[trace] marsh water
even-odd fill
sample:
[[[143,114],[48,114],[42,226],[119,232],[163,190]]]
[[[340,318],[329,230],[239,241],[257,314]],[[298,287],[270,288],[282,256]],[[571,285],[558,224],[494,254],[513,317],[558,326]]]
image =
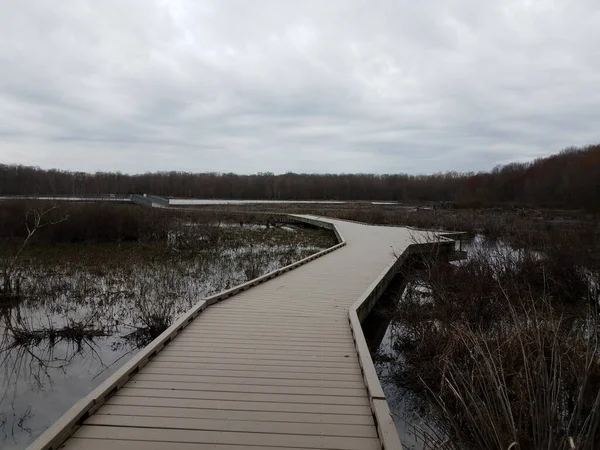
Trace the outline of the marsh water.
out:
[[[73,405],[106,379],[178,317],[201,299],[286,265],[335,244],[335,237],[330,233],[289,224],[275,228],[259,224],[241,224],[219,222],[199,229],[192,223],[170,234],[166,243],[83,244],[39,247],[26,258],[21,269],[20,293],[18,300],[0,305],[0,449],[23,449]]]

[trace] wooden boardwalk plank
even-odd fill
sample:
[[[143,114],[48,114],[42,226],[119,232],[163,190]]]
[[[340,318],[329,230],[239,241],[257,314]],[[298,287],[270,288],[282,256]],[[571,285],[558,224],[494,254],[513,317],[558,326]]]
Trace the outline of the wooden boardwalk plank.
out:
[[[162,354],[162,351],[155,359],[159,362],[190,363],[201,364],[210,364],[214,363],[225,364],[234,364],[240,366],[246,365],[251,366],[269,366],[273,367],[290,366],[294,367],[301,366],[305,368],[313,367],[318,368],[327,368],[352,369],[358,366],[351,361],[333,361],[324,359],[320,361],[312,360],[299,359],[292,356],[287,359],[283,358],[279,359],[274,358],[260,357],[251,358],[239,356],[239,357],[234,356],[228,357],[225,353],[220,357],[205,357],[200,354],[199,356],[191,355],[185,356]]]
[[[230,351],[221,351],[198,349],[173,347],[167,348],[160,353],[166,356],[180,356],[187,357],[188,361],[197,358],[213,358],[230,360],[233,359],[269,360],[290,361],[327,361],[344,363],[354,365],[358,362],[357,356],[348,352],[323,354],[309,351],[299,352],[276,351],[240,350],[236,352]]]
[[[107,401],[107,405],[151,406],[157,408],[163,407],[223,410],[250,411],[281,412],[351,415],[355,415],[368,416],[372,423],[372,416],[370,407],[363,405],[341,405],[317,403],[276,403],[267,401],[263,402],[244,401],[239,399],[233,400],[212,400],[188,398],[168,398],[133,396],[126,396],[118,393]]]
[[[129,387],[140,389],[150,389],[180,391],[200,391],[223,392],[251,393],[274,394],[311,395],[322,395],[346,397],[364,397],[364,388],[317,387],[313,386],[289,386],[273,385],[229,384],[221,382],[213,383],[201,383],[196,380],[192,381],[179,381],[178,377],[173,377],[173,379],[168,381],[141,380],[135,379],[128,383]]]
[[[267,330],[262,330],[257,327],[256,329],[238,330],[230,328],[226,329],[201,329],[197,331],[193,330],[186,330],[185,335],[189,337],[196,337],[200,339],[203,337],[211,337],[228,336],[236,338],[241,341],[245,338],[280,339],[283,337],[298,341],[309,342],[324,342],[322,341],[343,343],[348,341],[351,336],[351,332],[341,334],[323,333],[317,330],[313,331]]]
[[[301,346],[295,346],[282,343],[256,342],[255,343],[243,342],[244,343],[210,342],[205,341],[197,342],[178,341],[177,349],[184,349],[192,351],[210,350],[211,349],[215,351],[236,353],[241,351],[250,353],[253,349],[256,353],[266,351],[272,354],[280,352],[299,354],[303,354],[338,355],[354,354],[354,348],[349,344],[342,347],[332,347],[317,344],[310,346],[303,345]]]
[[[352,336],[344,340],[332,341],[316,336],[309,339],[288,335],[283,339],[272,336],[255,336],[245,335],[238,337],[232,334],[225,335],[223,334],[215,334],[211,336],[206,335],[202,336],[196,336],[188,335],[176,340],[184,344],[203,344],[208,343],[239,344],[243,348],[250,343],[255,348],[262,346],[279,345],[277,346],[304,348],[304,349],[317,348],[349,349],[353,348]]]
[[[187,383],[210,384],[215,385],[222,384],[252,386],[300,386],[326,388],[337,388],[358,389],[362,390],[364,387],[364,382],[359,378],[355,381],[326,380],[320,379],[297,379],[275,378],[264,376],[251,378],[242,376],[238,377],[226,375],[224,371],[222,376],[211,376],[176,374],[171,373],[167,374],[154,373],[145,371],[135,376],[132,381],[153,381],[172,382]]]
[[[88,450],[173,450],[265,450],[265,446],[255,446],[206,443],[158,442],[153,442],[138,440],[96,439],[98,438],[80,438],[74,436],[61,448],[65,450],[83,449]],[[276,447],[270,446],[267,450],[290,450],[290,447]],[[315,450],[315,449],[295,447],[294,450]]]
[[[184,430],[201,430],[208,431],[257,433],[292,434],[318,436],[329,436],[375,438],[378,436],[374,426],[361,426],[341,424],[323,424],[288,422],[271,422],[248,420],[222,420],[210,418],[194,418],[132,415],[110,415],[98,414],[93,416],[87,421],[88,425],[146,428],[162,428]]]
[[[108,404],[98,411],[97,415],[127,415],[157,417],[175,417],[232,421],[231,420],[273,422],[287,422],[313,424],[342,424],[354,426],[365,426],[369,427],[373,425],[371,417],[366,415],[332,414],[272,411],[243,411],[227,409],[212,409],[165,407],[158,408],[145,406],[133,406],[113,404]]]
[[[345,375],[359,375],[362,373],[359,367],[336,367],[310,366],[300,363],[284,365],[275,365],[249,362],[248,364],[241,364],[234,362],[199,362],[197,361],[193,362],[187,361],[183,362],[163,361],[153,361],[155,368],[157,365],[174,369],[186,368],[194,370],[215,369],[223,369],[229,371],[267,371],[275,374],[284,373],[294,373],[298,374],[302,373],[330,375],[336,374]]]
[[[227,432],[160,428],[143,428],[84,425],[74,433],[74,436],[83,438],[137,440],[169,443],[178,442],[185,443],[247,445],[255,446],[301,448],[353,450],[380,450],[379,439],[367,438],[331,436],[318,436],[291,434]]]
[[[302,394],[270,394],[235,392],[221,391],[217,392],[211,391],[199,391],[179,389],[159,389],[155,388],[149,389],[137,388],[133,385],[128,384],[122,391],[122,395],[133,396],[139,396],[147,398],[168,398],[191,399],[243,401],[277,403],[295,403],[329,405],[344,405],[369,406],[369,402],[365,396],[361,397],[351,397],[324,395],[310,395],[309,388],[305,388],[308,393]]]
[[[151,363],[140,373],[145,374],[189,375],[194,376],[210,376],[219,377],[228,376],[242,378],[251,381],[256,378],[266,380],[274,379],[293,380],[322,380],[339,382],[356,381],[364,384],[362,374],[358,371],[351,373],[322,372],[308,371],[301,372],[296,370],[286,371],[267,371],[259,369],[249,368],[240,370],[224,369],[213,369],[201,367],[200,368],[172,367]]]

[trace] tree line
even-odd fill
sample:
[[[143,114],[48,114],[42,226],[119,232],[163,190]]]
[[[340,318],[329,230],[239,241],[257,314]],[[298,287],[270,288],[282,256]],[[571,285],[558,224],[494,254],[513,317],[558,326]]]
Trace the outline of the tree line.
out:
[[[91,173],[50,170],[18,165],[0,165],[0,196],[29,195],[94,196],[112,194],[150,193],[161,196],[217,199],[319,200],[374,200],[408,202],[447,202],[467,206],[490,206],[502,204],[514,204],[541,207],[573,208],[600,211],[600,144],[579,148],[568,148],[557,154],[525,163],[514,163],[496,167],[489,172],[467,173],[451,172],[428,175],[388,174],[384,175],[366,174],[308,174],[288,173],[277,175],[270,173],[247,175],[224,173],[159,172],[139,174],[125,174],[117,172],[103,172]]]

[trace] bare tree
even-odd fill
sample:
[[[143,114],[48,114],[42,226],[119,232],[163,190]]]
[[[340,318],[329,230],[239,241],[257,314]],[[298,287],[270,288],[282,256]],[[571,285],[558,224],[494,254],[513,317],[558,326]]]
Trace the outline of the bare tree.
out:
[[[19,291],[20,281],[19,281],[17,264],[22,253],[37,232],[42,228],[62,222],[68,219],[69,214],[61,214],[58,206],[55,205],[50,208],[44,210],[32,209],[27,212],[25,218],[25,225],[27,234],[21,245],[15,254],[8,262],[2,271],[3,281],[2,287],[0,291],[0,297],[9,298],[19,295]],[[52,211],[59,213],[52,218]]]

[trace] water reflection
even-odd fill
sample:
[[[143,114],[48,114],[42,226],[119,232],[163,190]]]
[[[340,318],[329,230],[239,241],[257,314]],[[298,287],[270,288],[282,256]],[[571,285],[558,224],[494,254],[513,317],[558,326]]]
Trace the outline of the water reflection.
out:
[[[24,343],[14,344],[9,331],[4,328],[0,353],[0,381],[3,387],[3,392],[0,398],[0,447],[11,449],[23,448],[40,434],[78,399],[86,395],[128,359],[124,357],[135,352],[124,347],[118,352],[114,352],[114,345],[120,338],[104,337],[73,339],[65,337],[53,341],[45,339]]]
[[[392,348],[393,336],[396,330],[395,326],[391,324],[392,316],[391,311],[396,303],[401,300],[407,288],[415,288],[406,274],[410,273],[415,274],[419,269],[418,260],[407,261],[405,269],[394,278],[378,302],[376,306],[363,323],[363,331],[372,354],[382,388],[386,396],[396,429],[404,448],[415,450],[423,450],[421,431],[428,423],[418,414],[418,404],[414,399],[411,393],[397,384],[393,378],[393,365],[401,363],[402,355],[397,354]]]

